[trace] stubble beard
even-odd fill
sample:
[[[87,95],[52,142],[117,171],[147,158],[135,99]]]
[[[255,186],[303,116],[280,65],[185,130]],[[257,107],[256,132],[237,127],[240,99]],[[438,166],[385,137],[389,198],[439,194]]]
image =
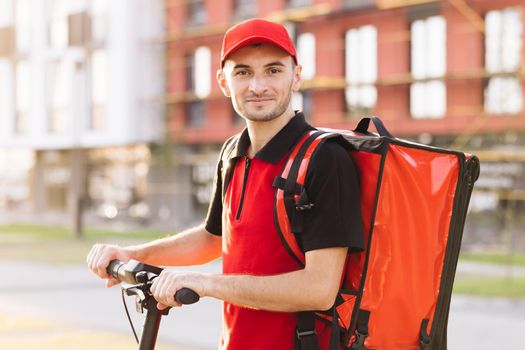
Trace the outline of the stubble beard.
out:
[[[292,94],[291,84],[288,93],[282,102],[278,104],[275,108],[270,111],[266,112],[253,112],[249,111],[242,105],[238,104],[236,109],[240,116],[247,120],[254,122],[266,122],[271,121],[279,117],[285,113],[290,103]]]

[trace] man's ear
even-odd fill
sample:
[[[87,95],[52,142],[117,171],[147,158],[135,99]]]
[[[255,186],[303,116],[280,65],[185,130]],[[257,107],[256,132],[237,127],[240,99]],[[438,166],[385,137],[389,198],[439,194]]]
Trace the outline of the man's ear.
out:
[[[223,93],[226,97],[231,97],[230,91],[228,86],[227,82],[223,69],[218,69],[217,72],[217,80],[220,87]]]
[[[295,92],[299,91],[301,84],[301,78],[302,66],[298,64],[298,65],[295,66],[293,79],[292,90]]]

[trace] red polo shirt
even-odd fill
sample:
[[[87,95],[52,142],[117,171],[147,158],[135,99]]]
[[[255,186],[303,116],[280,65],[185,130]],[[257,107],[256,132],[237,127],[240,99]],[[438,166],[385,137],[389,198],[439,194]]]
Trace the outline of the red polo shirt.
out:
[[[298,114],[253,158],[248,158],[247,153],[250,143],[246,129],[240,136],[232,156],[235,160],[235,167],[223,200],[220,173],[216,180],[215,192],[206,221],[206,228],[210,233],[223,235],[223,274],[273,275],[294,271],[302,268],[285,249],[276,228],[274,217],[274,206],[275,190],[272,186],[274,178],[279,175],[288,153],[299,138],[312,127],[305,122],[302,114]],[[342,246],[357,251],[363,248],[357,174],[352,162],[343,148],[329,141],[312,160],[305,183],[308,194],[316,206],[304,218],[304,229],[297,238],[304,251]],[[297,317],[295,313],[274,312],[253,309],[224,302],[223,334],[220,349],[237,350],[293,349]],[[320,344],[327,344],[329,337],[329,326],[319,321],[317,327]]]

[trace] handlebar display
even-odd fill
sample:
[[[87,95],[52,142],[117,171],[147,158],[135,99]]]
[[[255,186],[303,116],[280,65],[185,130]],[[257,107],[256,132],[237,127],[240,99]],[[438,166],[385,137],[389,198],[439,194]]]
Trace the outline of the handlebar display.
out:
[[[161,273],[163,269],[155,266],[145,264],[131,259],[128,263],[124,263],[118,260],[112,260],[107,267],[107,274],[122,282],[129,284],[145,284],[149,283]],[[188,288],[182,288],[175,293],[175,300],[180,303],[186,305],[196,303],[201,298],[196,292]]]

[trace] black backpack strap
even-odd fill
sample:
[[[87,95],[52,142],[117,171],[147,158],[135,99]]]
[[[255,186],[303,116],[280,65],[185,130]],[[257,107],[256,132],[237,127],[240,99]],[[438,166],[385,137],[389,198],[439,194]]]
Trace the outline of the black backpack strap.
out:
[[[366,350],[365,341],[369,334],[368,324],[370,316],[370,311],[362,309],[359,309],[358,317],[357,320],[357,324],[355,332],[355,340],[350,349],[353,350]]]
[[[312,155],[326,140],[333,136],[337,136],[337,134],[330,133],[323,131],[316,131],[310,133],[309,137],[304,141],[293,158],[288,174],[285,176],[282,174],[274,180],[274,187],[284,190],[284,200],[287,214],[289,218],[292,232],[297,233],[301,232],[303,228],[303,212],[312,209],[315,204],[311,202],[305,189],[302,182],[305,180],[306,172],[303,161],[308,158],[307,168]],[[301,174],[302,169],[305,173]],[[299,182],[300,175],[302,178]]]
[[[390,138],[394,138],[394,137],[387,129],[383,123],[380,118],[374,116],[372,117],[365,117],[360,120],[355,130],[353,131],[363,134],[369,134],[368,129],[371,121],[374,125],[380,136],[388,137]]]
[[[420,350],[430,350],[431,341],[431,337],[429,335],[427,331],[427,329],[429,322],[429,320],[430,319],[426,318],[422,320],[420,328],[419,343],[420,341]]]
[[[221,152],[220,159],[221,165],[220,163],[222,186],[222,199],[224,202],[224,197],[226,193],[228,186],[232,176],[235,162],[232,158],[232,154],[236,147],[239,139],[241,134],[239,134],[232,137],[226,141]]]
[[[319,347],[317,335],[315,328],[315,315],[313,311],[298,312],[298,322],[296,331],[295,346],[295,350],[319,350]]]
[[[341,329],[339,323],[339,318],[337,308],[339,301],[336,301],[332,308],[331,332],[330,337],[329,350],[338,350],[340,349],[341,339],[340,340],[341,333]],[[342,297],[338,294],[338,299]]]

